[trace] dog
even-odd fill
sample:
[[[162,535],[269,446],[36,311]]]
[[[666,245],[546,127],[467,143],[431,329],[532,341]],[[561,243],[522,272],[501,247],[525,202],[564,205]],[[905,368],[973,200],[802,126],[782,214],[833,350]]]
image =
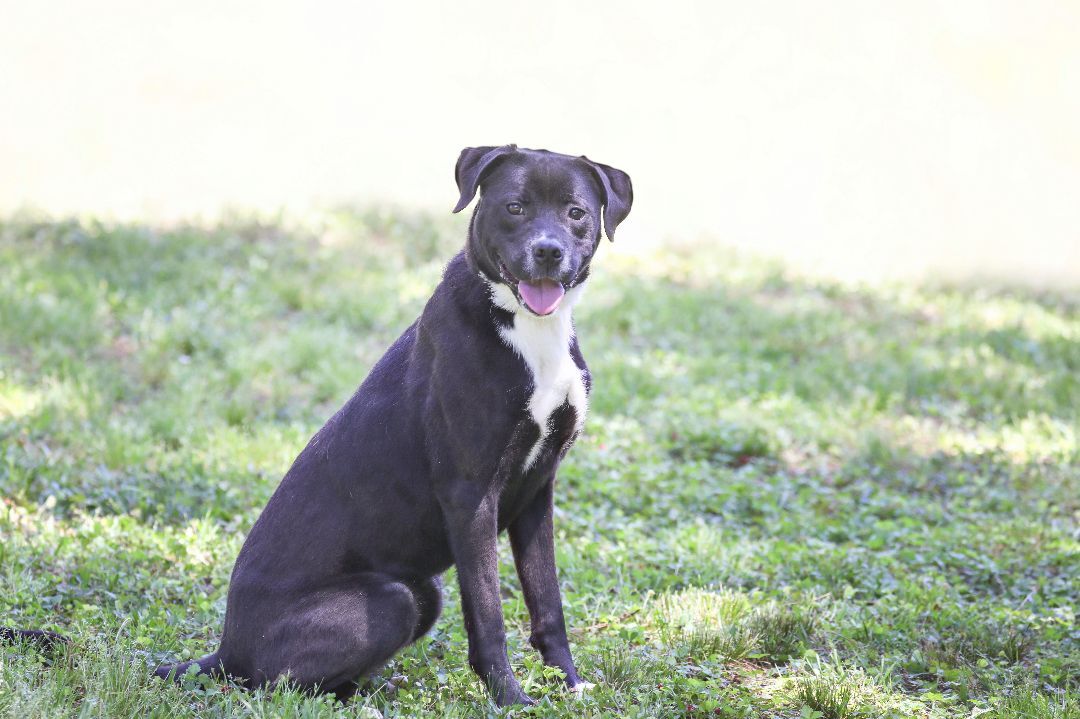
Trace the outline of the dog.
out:
[[[587,687],[576,669],[567,638],[553,544],[553,495],[557,467],[583,428],[591,379],[574,331],[571,312],[581,295],[603,230],[610,239],[629,213],[634,195],[627,173],[586,158],[508,145],[465,148],[454,169],[459,196],[454,212],[465,210],[479,192],[464,250],[452,259],[418,319],[396,340],[345,405],[315,434],[288,471],[244,541],[231,576],[219,650],[201,659],[157,667],[156,676],[175,679],[190,671],[234,678],[250,688],[284,682],[346,699],[356,691],[357,681],[429,631],[441,611],[441,575],[453,564],[457,569],[470,664],[499,706],[533,703],[513,674],[508,658],[498,575],[497,538],[506,529],[531,622],[530,641],[547,664],[559,668],[573,691]]]

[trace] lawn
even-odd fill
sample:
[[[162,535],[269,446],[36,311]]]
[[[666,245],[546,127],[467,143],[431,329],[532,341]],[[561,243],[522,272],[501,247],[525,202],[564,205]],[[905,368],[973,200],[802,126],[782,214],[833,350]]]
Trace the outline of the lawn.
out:
[[[856,286],[802,277],[792,268],[699,246],[644,253],[604,241],[576,321],[595,384],[585,433],[564,463],[557,487],[557,551],[572,648],[584,676],[598,685],[583,697],[570,696],[527,644],[528,617],[505,542],[502,585],[512,664],[538,706],[510,713],[546,717],[1080,717],[1080,295],[985,286]],[[9,218],[0,231],[0,624],[57,629],[75,641],[52,661],[25,646],[0,649],[0,712],[5,716],[317,716],[386,717],[499,716],[468,666],[456,581],[447,576],[446,610],[432,633],[398,656],[347,706],[281,689],[268,693],[191,680],[177,687],[149,678],[151,663],[210,652],[220,629],[229,572],[243,537],[294,456],[419,311],[463,237],[465,221],[398,210],[337,210],[301,220],[232,218],[216,225],[167,227]]]

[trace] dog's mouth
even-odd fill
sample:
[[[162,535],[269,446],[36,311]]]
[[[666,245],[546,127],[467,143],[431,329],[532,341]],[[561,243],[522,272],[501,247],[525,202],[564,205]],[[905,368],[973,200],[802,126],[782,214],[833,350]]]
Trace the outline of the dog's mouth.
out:
[[[512,274],[503,262],[499,261],[499,268],[501,279],[512,288],[517,298],[525,307],[538,316],[545,316],[554,312],[558,307],[565,293],[565,289],[562,283],[556,280],[545,278],[534,280],[520,280]]]

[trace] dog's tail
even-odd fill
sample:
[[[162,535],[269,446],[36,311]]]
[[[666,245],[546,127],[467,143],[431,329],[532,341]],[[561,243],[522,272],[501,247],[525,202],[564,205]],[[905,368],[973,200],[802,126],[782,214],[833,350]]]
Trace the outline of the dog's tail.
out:
[[[71,640],[66,636],[47,630],[29,630],[0,626],[0,644],[14,644],[21,641],[32,645],[47,653],[52,653],[61,646],[70,644]],[[172,679],[177,682],[186,674],[193,665],[198,667],[197,674],[206,674],[218,680],[225,675],[217,654],[214,653],[200,659],[179,663],[158,666],[154,671],[155,675],[164,679]]]
[[[178,682],[193,666],[199,667],[196,673],[210,676],[215,679],[221,679],[225,674],[217,652],[202,658],[174,664],[167,664],[159,666],[154,670],[154,675],[166,680],[171,679]]]
[[[62,645],[70,644],[70,639],[60,634],[46,630],[29,630],[0,626],[0,644],[12,644],[23,641],[33,645],[46,652],[54,651]]]

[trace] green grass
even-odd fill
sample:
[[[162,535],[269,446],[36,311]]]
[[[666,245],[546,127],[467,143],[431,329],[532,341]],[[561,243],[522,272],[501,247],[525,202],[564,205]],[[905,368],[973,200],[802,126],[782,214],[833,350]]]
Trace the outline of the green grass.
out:
[[[571,640],[581,671],[598,686],[581,698],[570,696],[527,645],[528,617],[505,546],[502,580],[511,659],[525,687],[541,704],[516,715],[572,717],[1077,717],[1080,698],[1080,296],[984,286],[851,286],[801,277],[790,269],[708,248],[671,247],[645,256],[605,242],[576,322],[596,383],[585,433],[563,466],[558,489],[557,550]],[[0,232],[0,623],[57,629],[75,638],[67,653],[49,661],[26,647],[0,649],[0,714],[7,716],[499,716],[469,668],[455,581],[448,576],[446,611],[433,632],[371,679],[366,695],[344,706],[288,691],[250,692],[212,683],[170,687],[147,676],[153,661],[209,652],[220,630],[229,571],[246,531],[296,453],[419,310],[463,236],[464,222],[395,210],[338,211],[300,222],[235,218],[214,227],[169,227],[8,219]]]

